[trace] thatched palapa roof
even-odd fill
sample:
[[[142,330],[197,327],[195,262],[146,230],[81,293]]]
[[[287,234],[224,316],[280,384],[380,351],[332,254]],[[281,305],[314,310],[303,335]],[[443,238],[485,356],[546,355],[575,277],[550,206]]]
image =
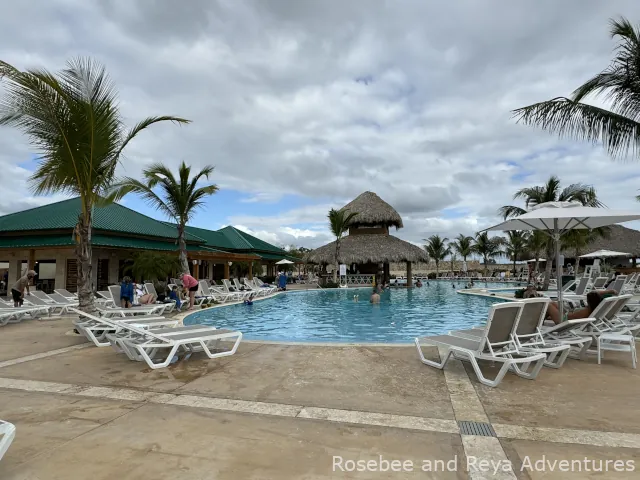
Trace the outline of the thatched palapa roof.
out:
[[[621,225],[612,225],[608,227],[610,231],[609,235],[604,238],[598,238],[588,245],[580,254],[585,254],[600,250],[608,250],[627,253],[640,258],[640,231],[628,228]],[[572,257],[576,251],[569,250],[562,253],[567,257]]]
[[[358,213],[349,224],[353,226],[374,226],[379,225],[390,226],[394,226],[398,229],[403,227],[402,219],[396,210],[390,205],[381,199],[378,195],[373,192],[368,191],[363,193],[342,208],[341,210],[347,210]]]
[[[385,262],[427,262],[428,258],[425,251],[421,248],[391,235],[381,234],[348,235],[341,240],[339,262],[347,264],[355,263],[360,264],[370,262],[376,263]],[[304,262],[320,264],[331,264],[335,262],[335,241],[309,252],[304,258]]]

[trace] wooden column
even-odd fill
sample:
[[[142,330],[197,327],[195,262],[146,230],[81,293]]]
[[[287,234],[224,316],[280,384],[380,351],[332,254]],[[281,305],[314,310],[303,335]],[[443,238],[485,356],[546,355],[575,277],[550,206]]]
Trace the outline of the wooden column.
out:
[[[253,279],[253,262],[251,261],[249,262],[248,279],[251,280]]]
[[[230,277],[229,266],[228,262],[225,262],[224,265],[224,279],[229,279]]]
[[[28,265],[28,270],[34,270],[35,268],[35,251],[36,250],[33,249],[29,250]]]
[[[194,263],[193,268],[193,276],[197,281],[199,278],[199,267],[198,263]]]
[[[413,280],[412,275],[411,262],[407,262],[407,275],[406,273],[407,281],[407,288],[412,288],[413,286]]]

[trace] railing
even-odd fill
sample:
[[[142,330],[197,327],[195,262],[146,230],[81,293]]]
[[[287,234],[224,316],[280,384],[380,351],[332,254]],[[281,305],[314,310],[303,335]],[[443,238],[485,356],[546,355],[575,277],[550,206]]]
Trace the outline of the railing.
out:
[[[374,275],[372,274],[369,275],[365,274],[354,274],[350,275],[346,275],[346,285],[372,285],[374,280]],[[342,284],[344,284],[344,275],[340,279]]]

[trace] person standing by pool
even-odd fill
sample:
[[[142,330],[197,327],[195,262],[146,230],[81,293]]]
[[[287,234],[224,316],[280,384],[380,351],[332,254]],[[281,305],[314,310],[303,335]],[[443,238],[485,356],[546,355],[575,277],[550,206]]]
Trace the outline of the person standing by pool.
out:
[[[198,289],[198,282],[195,278],[190,275],[185,273],[181,273],[179,277],[183,284],[183,288],[186,296],[188,293],[190,303],[187,310],[192,310],[194,306],[195,300],[195,295]]]
[[[131,281],[130,277],[125,276],[120,286],[120,299],[122,308],[131,308],[134,297],[133,283]]]
[[[26,288],[27,295],[30,295],[29,286],[30,282],[35,276],[36,272],[30,269],[25,275],[18,279],[14,285],[12,286],[11,291],[14,303],[14,307],[18,307],[23,305],[24,299],[24,291]]]
[[[283,273],[285,272],[281,272],[278,278],[278,286],[280,290],[285,291],[286,291],[287,285],[287,276]]]

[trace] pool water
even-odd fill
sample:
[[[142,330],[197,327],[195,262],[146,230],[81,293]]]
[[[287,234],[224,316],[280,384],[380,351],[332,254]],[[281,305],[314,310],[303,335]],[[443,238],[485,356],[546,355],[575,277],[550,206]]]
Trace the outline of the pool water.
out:
[[[484,323],[491,304],[501,300],[457,294],[451,283],[431,282],[429,286],[411,289],[392,289],[383,293],[380,304],[369,304],[370,289],[338,289],[291,292],[247,305],[241,304],[203,310],[188,316],[184,324],[204,324],[241,331],[246,339],[280,341],[311,342],[411,343],[416,336],[444,334],[453,329],[469,328]],[[477,288],[496,287],[500,284],[476,283]],[[354,301],[354,295],[358,295],[360,300]],[[457,288],[464,287],[458,283]]]

